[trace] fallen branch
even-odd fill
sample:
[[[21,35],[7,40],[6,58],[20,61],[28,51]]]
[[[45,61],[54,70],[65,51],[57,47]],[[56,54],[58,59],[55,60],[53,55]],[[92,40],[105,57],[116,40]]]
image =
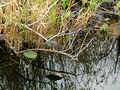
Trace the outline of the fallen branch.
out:
[[[75,60],[76,60],[78,59],[73,56],[74,55],[69,54],[59,51],[55,50],[43,49],[29,49],[21,51],[18,52],[19,54],[22,53],[29,51],[44,51],[56,53],[61,54],[67,56],[72,59]]]

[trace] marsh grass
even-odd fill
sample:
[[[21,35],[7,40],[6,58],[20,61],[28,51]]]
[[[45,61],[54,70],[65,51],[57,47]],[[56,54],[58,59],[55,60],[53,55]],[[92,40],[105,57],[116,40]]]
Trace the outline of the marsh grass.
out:
[[[3,29],[5,34],[6,34],[6,40],[10,45],[14,47],[18,50],[22,47],[22,43],[25,42],[30,42],[27,44],[33,45],[33,48],[35,44],[37,47],[41,47],[44,43],[44,42],[43,38],[40,37],[32,32],[28,30],[22,26],[21,25],[22,23],[27,24],[34,22],[38,19],[43,17],[42,16],[46,14],[48,7],[56,0],[46,0],[48,1],[40,0],[35,0],[37,1],[29,0],[31,1],[25,0],[13,0],[15,1],[8,0],[10,1],[6,1],[2,2],[3,4],[9,2],[11,3],[1,8],[0,9],[1,14],[0,21],[4,27],[5,28],[0,29],[2,30]],[[45,16],[45,18],[36,24],[31,26],[31,28],[32,28],[43,35],[47,38],[51,38],[49,37],[53,36],[60,31],[61,31],[66,28],[69,20],[66,20],[70,18],[64,16],[63,14],[63,10],[61,10],[63,3],[63,6],[64,10],[67,5],[69,8],[71,2],[68,2],[68,0],[67,1],[67,3],[63,2],[59,5],[55,5],[49,12],[48,15]],[[65,24],[66,26],[64,26]],[[58,41],[59,43],[59,40]]]
[[[4,2],[2,1],[0,5],[1,5],[0,12],[0,33],[2,32],[5,34],[6,38],[6,43],[11,47],[18,51],[22,50],[24,43],[27,43],[28,47],[33,48],[46,48],[45,41],[46,40],[35,33],[29,30],[22,25],[23,24],[27,25],[29,27],[35,31],[39,33],[49,40],[50,39],[54,40],[63,45],[65,45],[65,48],[63,49],[68,49],[72,46],[69,45],[71,44],[75,41],[72,38],[76,37],[76,32],[79,32],[80,30],[87,33],[88,32],[87,27],[88,23],[90,18],[95,15],[95,11],[98,6],[100,5],[98,1],[96,0],[90,0],[88,7],[85,8],[85,9],[81,9],[78,13],[78,16],[75,16],[73,12],[71,10],[75,4],[73,0],[59,0],[56,4],[55,2],[58,0],[4,0]],[[83,3],[83,5],[82,8],[84,8],[85,7]],[[6,6],[6,3],[10,3],[8,4]],[[52,6],[51,8],[49,7]],[[65,44],[68,43],[70,44]],[[83,1],[85,0],[81,0]]]

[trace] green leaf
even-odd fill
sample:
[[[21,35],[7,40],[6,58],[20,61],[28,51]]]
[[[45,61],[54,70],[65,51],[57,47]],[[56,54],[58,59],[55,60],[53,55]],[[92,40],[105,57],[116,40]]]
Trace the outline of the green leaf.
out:
[[[75,14],[74,13],[70,13],[70,17],[75,17]]]
[[[109,18],[105,18],[105,21],[109,21],[111,19]]]
[[[28,52],[24,52],[23,55],[28,58],[35,59],[37,56],[37,52],[31,51],[26,51]]]
[[[107,30],[109,26],[108,24],[104,23],[100,28],[100,30]]]

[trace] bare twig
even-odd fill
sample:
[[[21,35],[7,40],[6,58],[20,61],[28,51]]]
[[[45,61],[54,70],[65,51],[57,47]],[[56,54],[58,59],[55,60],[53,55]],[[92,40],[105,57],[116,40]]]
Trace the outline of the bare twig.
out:
[[[12,49],[15,54],[18,55],[18,52],[15,47],[13,47],[8,41],[7,44],[8,44],[10,49]]]
[[[8,5],[13,2],[16,0],[13,0],[12,2],[12,0],[11,1],[6,3],[0,6],[0,8],[4,7],[4,6]]]
[[[90,29],[85,36],[82,43],[80,47],[76,48],[71,54],[77,51],[77,50],[80,51],[82,49],[86,39],[90,31]]]
[[[28,26],[24,24],[20,24],[25,27],[29,30],[33,32],[43,38],[44,40],[49,41],[56,37],[65,35],[66,34],[65,32],[66,30],[53,36],[49,39],[48,39],[44,36],[33,29]],[[75,32],[71,33],[66,33],[68,34],[74,34]]]
[[[49,40],[51,40],[56,37],[64,35],[66,30],[64,32],[63,30],[60,34],[60,32],[57,34],[51,37]]]
[[[19,51],[19,54],[27,51],[44,51],[56,53],[64,55],[69,57],[74,60],[77,60],[77,58],[76,58],[72,55],[59,51],[55,50],[43,49],[26,49],[28,50]]]
[[[88,47],[91,42],[95,39],[95,37],[93,38],[89,41],[87,45],[80,50],[79,51],[75,56],[74,54],[74,57],[78,57],[78,56],[82,51]]]
[[[82,49],[86,39],[90,31],[90,29],[85,36],[82,43],[80,47],[80,51]]]
[[[49,41],[48,39],[41,34],[31,28],[24,24],[20,24],[25,27],[36,34],[43,38],[44,40]]]
[[[66,51],[71,49],[76,38],[79,31],[83,29],[80,28],[79,30],[75,32],[75,34],[71,40],[70,44],[69,45],[68,49],[67,49],[62,52],[66,52]],[[69,39],[69,41],[70,41],[70,40]],[[65,46],[64,45],[64,47],[65,47]]]
[[[69,45],[69,49],[72,47],[75,40],[77,36],[77,34],[83,29],[80,28],[77,32],[75,37],[73,39],[70,46]]]

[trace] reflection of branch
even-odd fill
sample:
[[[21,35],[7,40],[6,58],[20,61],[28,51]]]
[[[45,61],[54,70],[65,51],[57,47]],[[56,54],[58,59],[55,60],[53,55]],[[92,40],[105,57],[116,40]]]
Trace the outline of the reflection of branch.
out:
[[[103,86],[101,86],[101,85],[96,78],[96,84],[98,84],[103,90]]]
[[[50,9],[54,6],[60,1],[62,0],[57,0],[57,1],[53,3],[49,8],[48,6],[48,9],[44,15],[39,19],[37,21],[27,25],[28,26],[34,25],[35,24],[39,22],[44,18],[45,18],[45,16],[49,13]]]
[[[73,76],[77,76],[76,75],[68,72],[62,71],[53,70],[41,67],[38,65],[36,65],[32,63],[32,65],[44,70],[46,70],[50,72],[63,74],[68,74]]]
[[[47,82],[43,82],[36,80],[32,80],[34,79],[27,78],[21,74],[19,72],[15,71],[17,75],[21,77],[25,82],[29,81],[30,82],[34,82],[45,83],[49,83]]]
[[[10,63],[12,64],[5,65],[0,67],[0,70],[4,68],[9,67],[17,64],[15,63]]]

